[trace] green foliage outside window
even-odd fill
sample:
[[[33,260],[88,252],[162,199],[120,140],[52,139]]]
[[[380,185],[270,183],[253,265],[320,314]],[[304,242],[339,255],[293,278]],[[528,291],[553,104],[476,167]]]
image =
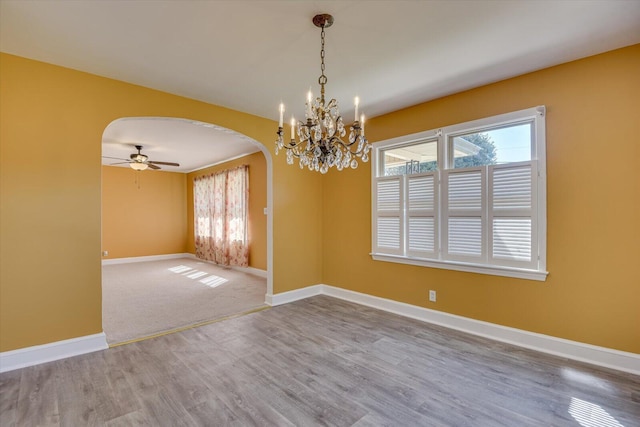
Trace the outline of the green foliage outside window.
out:
[[[486,133],[476,133],[463,136],[464,139],[480,148],[478,154],[455,158],[454,163],[454,168],[463,168],[486,165],[491,165],[496,164],[497,160],[496,148],[494,143],[490,136]]]

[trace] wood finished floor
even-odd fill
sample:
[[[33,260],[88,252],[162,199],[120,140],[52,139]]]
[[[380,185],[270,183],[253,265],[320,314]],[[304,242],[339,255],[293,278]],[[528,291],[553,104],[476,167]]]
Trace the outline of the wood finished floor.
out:
[[[3,427],[49,425],[76,426],[94,425],[107,426],[147,425],[170,426],[316,426],[562,426],[640,426],[640,377],[582,364],[442,328],[324,296],[318,296],[238,318],[108,350],[0,374],[0,423]]]

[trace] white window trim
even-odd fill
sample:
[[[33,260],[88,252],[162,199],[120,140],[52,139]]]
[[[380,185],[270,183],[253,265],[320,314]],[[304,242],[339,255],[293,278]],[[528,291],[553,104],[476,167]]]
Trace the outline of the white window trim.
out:
[[[546,270],[546,233],[547,229],[546,218],[546,137],[545,120],[537,120],[538,117],[544,117],[546,113],[544,105],[459,124],[398,137],[373,143],[371,187],[373,197],[372,210],[372,259],[381,261],[468,272],[541,281],[545,281],[548,274]],[[375,214],[376,179],[383,174],[383,163],[380,158],[384,148],[399,145],[409,145],[427,140],[438,140],[438,148],[439,158],[445,159],[448,154],[448,137],[458,133],[472,131],[482,131],[482,128],[492,128],[516,124],[519,121],[533,121],[532,131],[533,135],[531,159],[537,162],[537,178],[535,183],[538,195],[532,208],[537,210],[536,236],[538,263],[538,269],[531,269],[483,264],[478,264],[471,262],[422,258],[411,256],[375,252],[376,225]],[[442,219],[442,206],[439,206],[440,210],[436,215]]]
[[[413,257],[397,256],[385,254],[370,253],[372,259],[379,261],[390,262],[418,266],[443,269],[466,272],[485,274],[499,276],[517,278],[540,281],[545,281],[548,274],[546,271],[531,270],[515,268],[491,266],[480,264],[467,263],[442,260],[431,260]]]

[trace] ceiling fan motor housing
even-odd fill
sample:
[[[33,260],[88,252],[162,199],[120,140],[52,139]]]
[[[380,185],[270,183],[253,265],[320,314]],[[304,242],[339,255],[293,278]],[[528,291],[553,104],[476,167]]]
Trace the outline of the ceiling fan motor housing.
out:
[[[130,157],[132,161],[143,163],[147,161],[148,157],[148,156],[141,154],[137,153],[139,154],[131,154]]]

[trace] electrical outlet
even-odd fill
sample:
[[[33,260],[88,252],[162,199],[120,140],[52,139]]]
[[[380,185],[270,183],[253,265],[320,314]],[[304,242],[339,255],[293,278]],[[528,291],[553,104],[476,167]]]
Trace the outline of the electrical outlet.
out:
[[[432,302],[436,302],[436,291],[434,290],[430,290],[429,293],[429,301]]]
[[[106,256],[104,257],[108,256],[108,251],[103,251],[102,254],[102,256]]]

